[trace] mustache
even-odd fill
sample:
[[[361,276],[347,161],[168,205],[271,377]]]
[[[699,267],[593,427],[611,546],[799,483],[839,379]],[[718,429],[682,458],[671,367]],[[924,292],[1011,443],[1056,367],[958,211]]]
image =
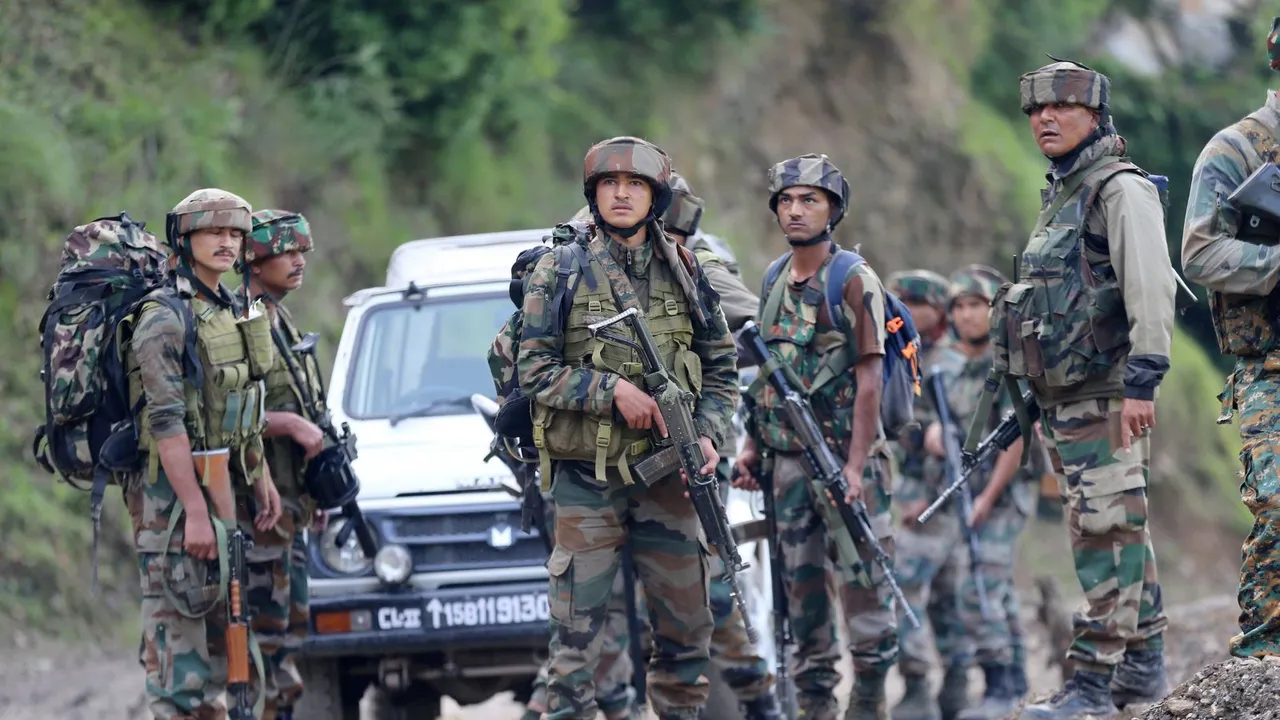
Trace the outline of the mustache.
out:
[[[220,248],[214,252],[214,256],[219,257],[228,256],[233,258],[238,256],[238,252],[234,249],[230,248]]]

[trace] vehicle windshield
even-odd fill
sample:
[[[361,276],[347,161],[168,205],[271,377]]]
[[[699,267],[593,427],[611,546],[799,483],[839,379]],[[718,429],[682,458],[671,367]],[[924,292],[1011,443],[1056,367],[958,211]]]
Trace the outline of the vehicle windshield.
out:
[[[354,419],[404,418],[475,413],[468,400],[472,394],[496,397],[486,357],[494,336],[514,310],[508,295],[491,293],[432,298],[420,303],[408,302],[390,303],[369,311],[361,322],[345,396],[345,413]]]

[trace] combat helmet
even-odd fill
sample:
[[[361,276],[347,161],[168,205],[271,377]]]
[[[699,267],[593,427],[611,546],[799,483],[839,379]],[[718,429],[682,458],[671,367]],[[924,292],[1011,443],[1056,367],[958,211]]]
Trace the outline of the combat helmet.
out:
[[[642,227],[661,217],[670,205],[672,197],[671,182],[671,163],[667,154],[657,145],[637,137],[621,136],[595,143],[588,151],[584,159],[583,191],[597,225],[622,237],[631,237]],[[595,188],[598,181],[604,175],[619,172],[631,173],[640,176],[649,182],[653,191],[653,196],[648,215],[631,228],[618,228],[604,221],[596,207]]]
[[[253,229],[252,206],[238,195],[216,188],[205,188],[193,192],[176,205],[167,216],[166,231],[167,239],[175,248],[179,248],[183,239],[196,230],[223,227],[241,230],[247,236]]]
[[[902,300],[908,302],[926,304],[945,311],[951,290],[951,284],[947,278],[938,273],[923,269],[894,272],[887,279],[886,286]]]
[[[257,260],[294,251],[305,253],[314,250],[314,242],[308,221],[302,214],[275,209],[264,209],[252,213],[252,230],[247,237],[243,261],[251,264]]]
[[[960,297],[971,296],[979,297],[991,304],[996,294],[1001,286],[1008,282],[1007,278],[997,269],[983,264],[972,264],[959,269],[952,273],[949,279],[951,288],[948,298],[948,308]]]
[[[779,193],[786,189],[798,186],[816,187],[826,191],[837,207],[828,224],[827,234],[841,221],[847,212],[851,187],[841,172],[825,154],[809,154],[782,161],[771,167],[768,174],[769,208],[776,214]],[[814,241],[825,239],[825,234]]]
[[[705,206],[704,200],[694,194],[686,179],[677,173],[671,172],[671,186],[672,198],[670,206],[663,217],[664,226],[667,230],[679,233],[686,236],[693,236],[697,232]]]

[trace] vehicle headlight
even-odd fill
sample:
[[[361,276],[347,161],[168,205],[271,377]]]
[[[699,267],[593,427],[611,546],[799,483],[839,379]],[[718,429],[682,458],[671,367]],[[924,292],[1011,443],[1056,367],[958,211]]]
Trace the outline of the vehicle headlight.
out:
[[[408,549],[401,545],[389,544],[380,548],[374,559],[374,570],[377,577],[385,583],[392,585],[397,585],[407,581],[413,569],[412,557]]]
[[[348,521],[344,518],[335,518],[330,521],[320,538],[320,554],[326,565],[334,571],[344,574],[353,575],[362,573],[368,570],[373,560],[364,556],[354,532],[343,546],[337,546],[336,538]]]

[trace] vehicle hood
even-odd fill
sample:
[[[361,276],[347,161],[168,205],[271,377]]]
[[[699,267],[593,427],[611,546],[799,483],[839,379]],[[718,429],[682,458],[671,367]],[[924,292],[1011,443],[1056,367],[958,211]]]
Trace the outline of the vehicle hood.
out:
[[[352,465],[361,482],[360,500],[379,499],[418,493],[450,493],[468,490],[498,489],[502,481],[512,477],[510,472],[497,457],[485,462],[493,433],[477,414],[464,414],[408,419],[393,427],[388,420],[349,421],[357,440],[358,457]]]

